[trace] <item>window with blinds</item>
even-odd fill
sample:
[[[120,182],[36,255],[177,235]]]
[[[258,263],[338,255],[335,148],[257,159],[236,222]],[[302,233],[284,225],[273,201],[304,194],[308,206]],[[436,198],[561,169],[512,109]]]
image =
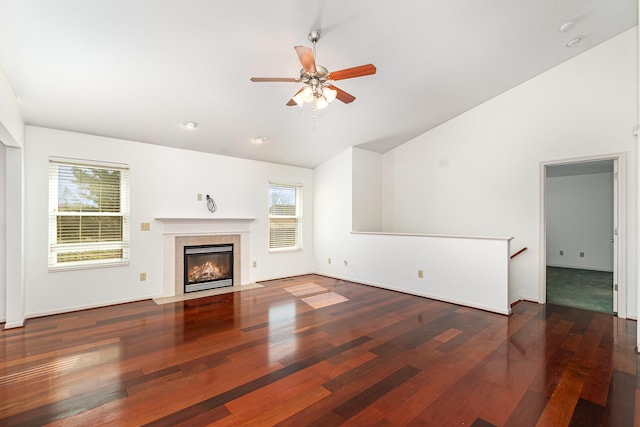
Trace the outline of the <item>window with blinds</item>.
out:
[[[129,172],[128,167],[77,161],[49,160],[49,269],[69,269],[128,264],[129,258]]]
[[[269,250],[285,250],[298,249],[302,247],[301,228],[302,217],[301,206],[301,185],[281,184],[270,183],[269,188]]]

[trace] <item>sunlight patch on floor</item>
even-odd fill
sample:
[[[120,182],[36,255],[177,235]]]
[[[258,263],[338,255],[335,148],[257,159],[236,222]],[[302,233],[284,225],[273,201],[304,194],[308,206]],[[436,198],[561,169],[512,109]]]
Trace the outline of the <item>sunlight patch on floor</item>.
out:
[[[327,288],[318,285],[312,282],[307,283],[284,288],[288,292],[295,296],[311,295],[300,299],[304,302],[315,309],[316,309],[348,301],[349,299],[334,292],[328,292]]]
[[[314,283],[310,282],[305,284],[297,285],[285,288],[286,291],[296,296],[300,296],[313,294],[317,293],[326,292],[328,288],[325,288]]]
[[[302,302],[303,301],[315,309],[324,307],[336,304],[350,300],[343,296],[333,292],[328,292],[326,293],[320,294],[304,298],[302,298]]]

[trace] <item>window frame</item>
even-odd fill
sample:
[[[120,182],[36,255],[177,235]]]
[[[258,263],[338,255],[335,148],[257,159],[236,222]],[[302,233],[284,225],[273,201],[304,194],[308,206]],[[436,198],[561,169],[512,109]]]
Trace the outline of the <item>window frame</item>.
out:
[[[48,210],[48,270],[52,272],[122,266],[130,266],[130,167],[125,164],[66,158],[50,157],[48,163],[48,185],[49,189]],[[60,175],[58,171],[59,166],[81,167],[91,169],[116,170],[120,173],[119,206],[119,212],[71,211],[58,212],[59,204],[58,196]],[[100,242],[96,241],[90,242],[58,243],[58,218],[63,216],[76,217],[122,217],[122,240]],[[57,254],[76,251],[81,252],[96,251],[99,250],[122,250],[122,257],[116,258],[59,262]]]
[[[268,187],[268,235],[268,249],[270,253],[279,253],[284,252],[299,251],[303,249],[303,242],[302,221],[303,217],[302,198],[303,185],[299,183],[291,183],[276,181],[270,181]],[[273,187],[288,188],[295,190],[295,215],[284,215],[272,214],[271,209],[271,191]],[[272,230],[272,220],[281,220],[283,219],[295,219],[296,223],[295,230],[295,239],[296,241],[294,246],[278,247],[272,247],[272,240],[271,236]]]

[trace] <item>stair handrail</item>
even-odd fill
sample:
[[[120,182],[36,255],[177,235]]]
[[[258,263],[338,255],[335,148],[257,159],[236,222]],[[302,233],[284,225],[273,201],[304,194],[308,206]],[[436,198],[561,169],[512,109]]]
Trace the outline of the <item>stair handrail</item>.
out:
[[[528,248],[526,247],[524,247],[518,251],[512,255],[511,254],[510,259],[513,259],[524,252],[528,250]]]

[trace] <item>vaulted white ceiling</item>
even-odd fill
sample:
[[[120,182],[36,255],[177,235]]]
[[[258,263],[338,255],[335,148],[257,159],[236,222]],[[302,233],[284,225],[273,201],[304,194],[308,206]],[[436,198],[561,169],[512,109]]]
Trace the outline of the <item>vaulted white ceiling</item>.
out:
[[[252,0],[0,0],[0,66],[15,92],[27,124],[88,133],[219,154],[308,167],[314,167],[353,145],[382,153],[636,25],[637,0],[350,0],[346,1]],[[317,63],[333,71],[372,62],[378,68],[375,75],[335,82],[337,86],[357,97],[351,105],[334,101],[328,108],[315,112],[307,104],[303,108],[284,105],[302,85],[295,83],[252,83],[250,77],[298,77],[300,67],[293,45],[311,45],[306,36],[314,28],[323,33],[317,47]],[[189,131],[181,125],[186,121],[198,122],[198,128]],[[579,35],[582,42],[570,48],[565,45]],[[567,21],[575,22],[567,32],[559,29]],[[261,135],[267,140],[258,146],[251,141]]]

